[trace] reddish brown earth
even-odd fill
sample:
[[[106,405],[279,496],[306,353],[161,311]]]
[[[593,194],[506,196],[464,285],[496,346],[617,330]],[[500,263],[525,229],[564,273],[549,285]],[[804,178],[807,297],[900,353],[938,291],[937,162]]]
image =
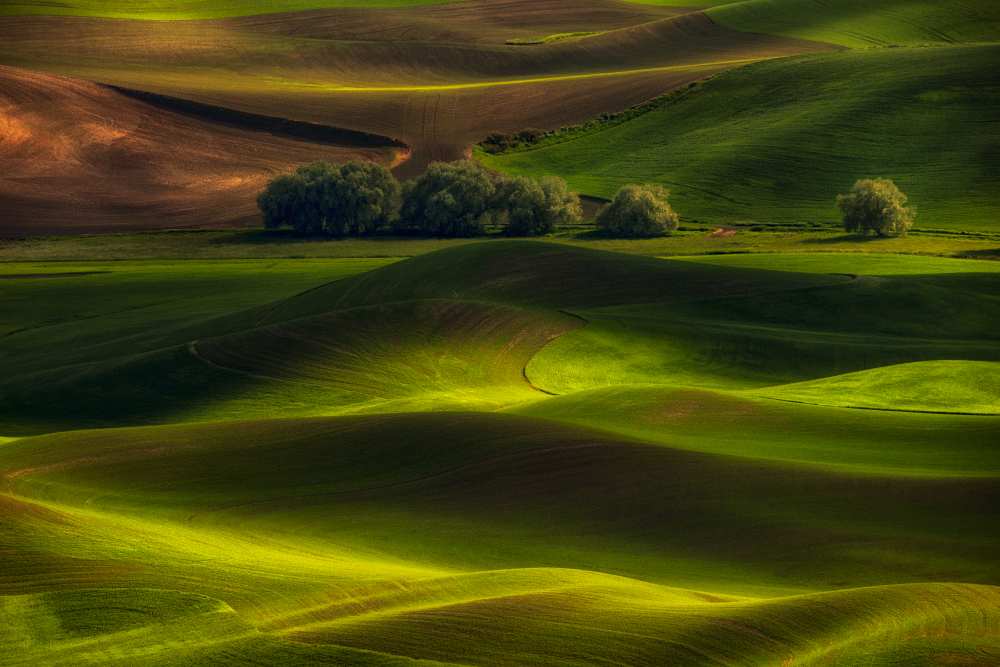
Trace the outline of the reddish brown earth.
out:
[[[829,48],[809,42],[732,31],[715,24],[704,13],[601,0],[568,4],[559,0],[476,1],[403,10],[329,10],[206,21],[142,21],[63,17],[12,17],[0,19],[0,63],[162,94],[246,112],[368,132],[398,139],[412,148],[411,158],[398,169],[399,176],[412,177],[432,161],[462,158],[485,134],[533,127],[550,129],[630,107],[674,88],[755,59],[783,56]],[[309,146],[307,142],[197,122],[129,100],[107,90],[81,83],[41,85],[42,78],[20,81],[8,71],[0,89],[9,136],[0,146],[0,167],[7,176],[0,193],[10,212],[0,224],[0,233],[136,227],[214,226],[247,223],[254,219],[253,195],[270,172],[319,157],[344,160],[358,153],[349,147]],[[534,46],[505,46],[507,39],[583,30],[602,31],[594,37]],[[59,151],[68,151],[76,157],[62,161]],[[587,77],[539,81],[548,77]]]
[[[255,196],[269,177],[309,160],[375,159],[392,161],[392,150],[317,143],[223,124],[160,109],[89,82],[0,66],[0,229],[5,235],[28,234],[41,230],[55,232],[217,226],[256,223]]]

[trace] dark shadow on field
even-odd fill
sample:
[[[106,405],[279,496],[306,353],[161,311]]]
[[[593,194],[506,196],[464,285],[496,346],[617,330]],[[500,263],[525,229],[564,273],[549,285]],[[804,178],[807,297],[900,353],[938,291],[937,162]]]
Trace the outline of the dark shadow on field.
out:
[[[244,245],[262,245],[328,241],[333,240],[325,237],[305,236],[297,233],[293,230],[270,230],[257,229],[251,230],[239,231],[209,240],[209,244],[219,246]]]
[[[957,253],[953,256],[960,258],[971,259],[994,260],[1000,260],[1000,248],[995,248],[991,249],[986,249],[968,250]]]

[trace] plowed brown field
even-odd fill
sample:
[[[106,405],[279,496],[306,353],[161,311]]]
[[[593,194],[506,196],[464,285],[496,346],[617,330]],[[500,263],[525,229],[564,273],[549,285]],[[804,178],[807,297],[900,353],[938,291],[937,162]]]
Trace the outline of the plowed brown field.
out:
[[[60,17],[11,17],[0,19],[0,63],[163,94],[240,111],[374,133],[400,140],[411,147],[410,159],[398,169],[404,178],[420,172],[430,161],[458,159],[488,132],[557,127],[632,106],[676,87],[750,61],[830,48],[805,41],[738,32],[719,26],[702,12],[593,0],[568,6],[556,0],[469,2],[402,10],[327,10],[201,21],[150,21]],[[221,225],[253,219],[253,196],[267,172],[316,157],[343,158],[356,155],[352,150],[285,142],[260,133],[204,139],[213,132],[205,124],[181,132],[157,130],[134,136],[131,147],[114,144],[126,157],[92,156],[75,163],[24,155],[52,156],[52,143],[98,146],[83,125],[71,128],[75,114],[102,119],[97,125],[130,125],[117,115],[137,114],[135,102],[123,103],[106,91],[81,96],[78,83],[57,96],[55,85],[45,114],[19,111],[9,102],[4,115],[9,126],[32,114],[33,136],[49,140],[6,141],[0,153],[0,167],[8,176],[0,191],[9,212],[2,231],[48,231],[87,227]],[[504,40],[583,30],[598,32],[596,36],[533,46],[505,46]],[[106,201],[58,212],[69,193],[103,191],[115,183]],[[0,96],[17,94],[14,82],[0,82]],[[219,156],[208,158],[201,151],[219,143]]]

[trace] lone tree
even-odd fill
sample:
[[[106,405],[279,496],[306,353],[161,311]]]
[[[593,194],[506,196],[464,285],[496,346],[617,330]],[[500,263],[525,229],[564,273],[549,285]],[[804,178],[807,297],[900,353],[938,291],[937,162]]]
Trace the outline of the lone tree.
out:
[[[368,235],[388,226],[394,218],[399,205],[400,187],[394,176],[382,165],[364,162],[353,162],[340,165],[319,162],[298,168],[293,174],[280,176],[272,180],[258,198],[258,206],[263,214],[265,226],[269,228],[292,227],[301,234],[323,234],[335,237]]]
[[[499,199],[498,206],[506,211],[507,223],[505,233],[510,236],[541,236],[552,232],[557,225],[579,222],[582,216],[582,209],[579,197],[568,190],[566,182],[559,177],[545,177],[538,180],[525,177],[513,177],[503,181],[498,190]]]
[[[648,238],[667,235],[676,230],[679,218],[668,202],[669,192],[658,185],[633,185],[623,186],[617,193],[612,202],[603,208],[597,216],[596,223],[598,228],[609,236],[628,238]]]
[[[843,214],[843,223],[845,232],[867,234],[871,232],[879,236],[896,235],[904,235],[913,225],[916,213],[914,209],[906,206],[907,196],[889,179],[859,179],[848,194],[842,194],[837,197],[837,204]]]

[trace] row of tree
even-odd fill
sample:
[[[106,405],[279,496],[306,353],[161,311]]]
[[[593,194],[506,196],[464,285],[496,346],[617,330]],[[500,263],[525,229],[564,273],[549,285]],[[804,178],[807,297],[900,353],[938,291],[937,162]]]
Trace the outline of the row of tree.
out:
[[[273,179],[257,199],[267,228],[291,227],[302,234],[337,237],[364,236],[383,231],[441,237],[473,237],[496,227],[511,236],[539,236],[553,232],[556,227],[581,222],[582,208],[579,197],[568,189],[565,181],[557,177],[534,178],[493,174],[473,161],[432,164],[419,178],[400,184],[388,169],[375,163],[351,162],[340,165],[319,162]],[[598,212],[597,226],[611,236],[646,237],[667,234],[677,228],[678,216],[669,205],[667,190],[652,185],[632,185],[622,188],[611,203]]]
[[[493,173],[472,161],[433,164],[417,179],[400,184],[387,168],[371,162],[350,162],[339,166],[321,162],[299,168],[294,173],[275,177],[257,199],[267,228],[292,227],[301,234],[337,237],[364,236],[383,231],[441,237],[470,237],[484,234],[488,229],[497,228],[512,236],[540,236],[553,232],[557,227],[581,222],[582,210],[580,199],[561,178],[550,176],[537,179],[520,176],[507,177]],[[610,237],[643,238],[667,235],[677,228],[679,217],[668,202],[669,192],[657,185],[626,185],[599,212],[595,220],[599,230]],[[906,206],[907,198],[890,179],[865,179],[857,181],[851,191],[837,198],[846,232],[881,235],[904,235],[913,224],[915,211]]]

